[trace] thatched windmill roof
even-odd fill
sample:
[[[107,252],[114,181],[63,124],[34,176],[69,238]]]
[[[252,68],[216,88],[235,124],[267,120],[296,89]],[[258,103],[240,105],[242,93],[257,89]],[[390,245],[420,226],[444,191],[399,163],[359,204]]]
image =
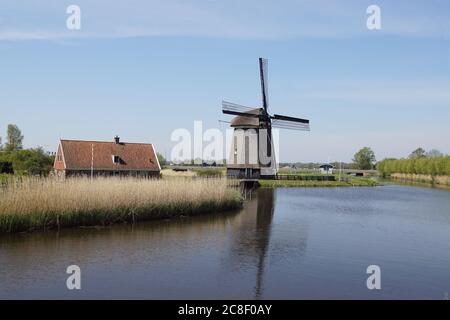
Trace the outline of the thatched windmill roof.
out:
[[[260,124],[260,122],[259,117],[235,116],[231,121],[230,127],[245,128],[259,128]],[[258,115],[262,112],[260,108],[256,108],[249,111],[246,113]]]

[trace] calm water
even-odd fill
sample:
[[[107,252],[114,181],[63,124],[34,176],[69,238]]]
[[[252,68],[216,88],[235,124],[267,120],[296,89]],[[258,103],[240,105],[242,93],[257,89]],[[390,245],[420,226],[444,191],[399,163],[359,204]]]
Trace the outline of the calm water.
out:
[[[130,298],[233,299],[370,298],[414,298],[441,299],[448,298],[450,293],[450,192],[433,189],[391,185],[374,188],[296,189],[262,189],[247,203],[242,211],[225,214],[146,223],[135,226],[116,226],[104,229],[74,229],[55,232],[14,235],[0,238],[0,298]],[[75,292],[66,290],[66,267],[73,264],[79,265],[82,271],[82,290]],[[369,291],[366,287],[366,267],[373,264],[380,265],[382,274],[382,290]]]

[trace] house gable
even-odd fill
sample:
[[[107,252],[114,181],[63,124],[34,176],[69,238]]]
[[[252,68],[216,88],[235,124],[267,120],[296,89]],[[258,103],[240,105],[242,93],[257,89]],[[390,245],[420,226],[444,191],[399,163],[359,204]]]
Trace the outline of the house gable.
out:
[[[64,156],[61,142],[60,142],[57,150],[54,162],[54,169],[57,170],[65,170],[66,166],[65,165]]]

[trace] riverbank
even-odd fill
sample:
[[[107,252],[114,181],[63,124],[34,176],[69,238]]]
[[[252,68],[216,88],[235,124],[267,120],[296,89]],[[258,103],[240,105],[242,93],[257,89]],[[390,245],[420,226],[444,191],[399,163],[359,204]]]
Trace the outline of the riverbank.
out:
[[[425,188],[430,188],[444,190],[450,191],[450,185],[446,185],[420,181],[416,181],[405,179],[395,179],[391,177],[385,177],[387,178],[382,178],[380,179],[381,183],[386,184],[393,184],[398,185],[409,186]]]
[[[259,180],[261,187],[270,187],[274,188],[281,187],[293,188],[312,187],[371,187],[380,185],[378,182],[372,179],[368,178],[347,177],[341,181],[338,180],[334,181],[325,181],[303,180]]]
[[[28,232],[29,231],[82,226],[104,226],[116,223],[130,223],[155,219],[160,219],[194,215],[236,209],[242,207],[242,199],[238,190],[228,187],[226,179],[188,179],[154,180],[126,178],[99,178],[92,180],[84,178],[62,180],[52,179],[25,178],[21,180],[11,180],[0,189],[0,233]]]
[[[432,175],[416,174],[398,173],[393,173],[388,177],[394,180],[406,181],[407,182],[421,183],[433,185],[441,185],[446,187],[450,187],[450,176],[442,175],[440,176]]]

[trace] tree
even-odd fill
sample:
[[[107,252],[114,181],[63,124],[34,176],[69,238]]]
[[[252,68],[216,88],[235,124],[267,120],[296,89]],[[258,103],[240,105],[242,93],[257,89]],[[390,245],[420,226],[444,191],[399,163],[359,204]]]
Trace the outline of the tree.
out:
[[[412,152],[409,156],[410,159],[417,159],[426,157],[426,151],[422,148],[420,147],[418,148]]]
[[[426,156],[430,158],[434,158],[443,157],[444,155],[439,150],[435,149],[431,149],[431,150],[427,152]]]
[[[7,142],[5,145],[5,149],[8,151],[22,150],[23,147],[22,142],[24,137],[23,136],[20,130],[17,126],[13,124],[9,124],[7,128]]]
[[[2,139],[0,136],[0,151],[4,150],[3,149],[2,143]]]
[[[35,175],[47,175],[51,171],[54,161],[54,157],[47,154],[42,148],[39,147],[35,149],[17,150],[9,152],[3,152],[0,156],[0,162],[7,163],[11,163],[14,172],[20,175],[24,174]]]
[[[368,147],[365,147],[361,149],[354,155],[353,159],[353,163],[355,167],[355,168],[363,170],[368,170],[372,169],[376,160],[374,152]]]
[[[161,154],[157,152],[157,157],[160,164],[162,166],[166,164],[166,160],[165,157]]]

